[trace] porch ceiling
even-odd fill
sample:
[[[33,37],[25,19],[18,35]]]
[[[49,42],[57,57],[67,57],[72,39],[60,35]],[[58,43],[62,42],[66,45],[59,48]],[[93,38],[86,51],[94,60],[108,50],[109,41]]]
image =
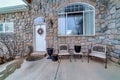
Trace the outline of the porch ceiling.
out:
[[[22,0],[0,0],[0,14],[8,13],[20,11],[27,10],[27,4]]]

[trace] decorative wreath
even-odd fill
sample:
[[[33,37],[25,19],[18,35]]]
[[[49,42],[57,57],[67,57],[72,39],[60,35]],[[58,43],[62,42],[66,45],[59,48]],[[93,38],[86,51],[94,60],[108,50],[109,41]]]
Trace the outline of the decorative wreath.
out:
[[[43,34],[43,30],[44,29],[40,28],[37,30],[38,34],[42,35]]]

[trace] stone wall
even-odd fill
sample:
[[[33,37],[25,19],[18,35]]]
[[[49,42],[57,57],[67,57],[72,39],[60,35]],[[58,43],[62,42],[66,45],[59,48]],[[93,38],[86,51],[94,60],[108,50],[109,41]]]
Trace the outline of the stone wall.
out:
[[[23,50],[25,51],[27,45],[34,45],[32,44],[33,42],[33,22],[31,20],[31,15],[29,11],[25,11],[27,12],[19,12],[4,14],[0,14],[0,22],[14,22],[14,36],[16,36],[15,39],[16,39],[18,43],[17,43],[22,53]],[[24,53],[23,51],[22,55]],[[17,53],[20,54],[21,54],[21,53]]]
[[[95,6],[95,2],[93,2],[86,0],[41,0],[43,1],[39,0],[35,0],[37,1],[33,1],[32,5],[32,9],[31,11],[33,16],[32,17],[33,21],[37,16],[42,16],[46,19],[47,27],[47,33],[46,37],[47,43],[47,47],[51,47],[51,46],[55,48],[57,48],[58,44],[63,43],[69,43],[71,45],[78,44],[82,43],[83,44],[87,43],[85,42],[89,40],[87,39],[92,40],[94,39],[88,39],[92,37],[73,37],[75,36],[69,37],[58,37],[57,35],[58,31],[57,16],[57,12],[59,9],[59,8],[64,6],[70,3],[77,2],[85,2],[90,4],[94,6]],[[52,28],[49,28],[48,24],[49,20],[52,20],[53,24]]]
[[[58,46],[58,45],[62,43],[69,43],[70,46],[74,46],[76,44],[81,44],[83,48],[87,48],[87,44],[88,45],[92,43],[100,43],[108,45],[109,48],[107,49],[111,50],[112,47],[113,51],[109,52],[110,55],[116,58],[119,58],[120,52],[120,14],[120,7],[117,1],[120,1],[118,0],[33,0],[32,5],[31,3],[31,8],[30,12],[22,12],[6,14],[0,15],[0,21],[14,21],[15,31],[15,32],[18,36],[18,41],[19,40],[22,41],[23,39],[24,43],[29,43],[32,44],[33,42],[32,40],[33,36],[33,20],[38,17],[44,17],[45,19],[47,29],[47,33],[46,37],[47,47],[54,47],[56,50]],[[58,31],[57,12],[59,9],[60,8],[70,3],[74,3],[75,2],[82,2],[87,3],[95,7],[95,29],[96,33],[95,36],[76,36],[58,37],[57,35]],[[50,28],[49,23],[50,19],[53,23],[53,26],[51,27]],[[21,39],[19,39],[20,38],[21,36]],[[23,44],[25,45],[27,44]]]
[[[111,32],[109,36],[110,38],[108,39],[112,42],[110,44],[114,46],[114,50],[115,51],[111,52],[111,56],[115,57],[116,58],[120,58],[120,35],[119,37],[120,33],[120,1],[118,0],[110,0],[109,3],[108,7],[109,11],[108,9],[108,15],[107,13],[108,17],[107,19],[108,21],[109,31]]]
[[[31,12],[33,16],[32,17],[33,20],[36,17],[41,16],[45,18],[46,19],[47,27],[47,37],[46,35],[47,41],[47,47],[51,47],[57,48],[58,45],[62,43],[67,43],[71,46],[74,46],[76,44],[81,44],[83,48],[87,47],[90,43],[100,43],[108,45],[108,49],[112,51],[109,54],[114,57],[119,58],[120,53],[119,36],[119,30],[120,25],[119,21],[120,21],[119,19],[120,15],[119,17],[120,12],[118,4],[117,6],[115,5],[119,3],[116,3],[115,0],[34,0],[32,4],[32,8]],[[94,36],[79,36],[74,37],[76,36],[58,37],[57,34],[58,30],[57,18],[57,12],[59,9],[59,8],[63,7],[68,4],[70,3],[74,3],[75,2],[82,2],[87,3],[95,7],[95,25],[96,35]],[[53,27],[51,28],[49,28],[48,24],[48,20],[51,19],[53,22]]]
[[[73,46],[75,45],[73,44],[81,44],[83,46],[87,45],[92,42],[99,42],[103,41],[102,39],[101,41],[97,35],[103,35],[100,38],[103,39],[105,39],[104,34],[99,34],[102,33],[106,30],[104,30],[105,28],[107,27],[105,26],[103,24],[104,24],[104,22],[106,15],[106,7],[105,5],[104,7],[105,3],[99,1],[89,0],[41,0],[43,1],[39,0],[35,0],[37,1],[33,1],[32,6],[32,8],[31,12],[33,16],[32,17],[33,21],[37,16],[41,16],[45,18],[46,19],[47,27],[47,37],[46,35],[47,41],[47,47],[49,47],[54,46],[52,47],[57,48],[58,44],[63,43],[68,43]],[[81,37],[77,36],[75,38],[75,36],[59,37],[57,35],[58,30],[57,26],[58,28],[57,19],[57,12],[59,9],[59,8],[63,7],[68,4],[72,3],[74,2],[82,2],[87,3],[93,5],[96,9],[96,34],[95,36],[91,37],[85,36],[86,37],[82,36],[79,36]],[[53,27],[51,28],[49,28],[48,23],[49,19],[51,19],[53,23]],[[104,28],[102,28],[101,28],[101,24],[102,25],[104,26],[102,27]],[[103,31],[100,30],[103,29],[103,30]],[[89,43],[86,43],[87,42]]]

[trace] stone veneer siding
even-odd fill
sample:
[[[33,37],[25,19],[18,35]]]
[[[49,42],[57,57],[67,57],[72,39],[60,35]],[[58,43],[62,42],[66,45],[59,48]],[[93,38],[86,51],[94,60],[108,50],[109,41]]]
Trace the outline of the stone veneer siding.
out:
[[[23,50],[25,51],[24,54],[22,53],[17,53],[23,56],[23,54],[24,56],[26,52],[27,53],[25,50],[26,49],[28,45],[34,45],[32,44],[33,42],[33,23],[30,16],[31,16],[30,12],[26,11],[24,12],[19,12],[4,14],[0,14],[0,22],[13,22],[14,24],[14,32],[15,36],[18,36],[16,38],[20,49],[21,51],[20,52],[24,51]]]
[[[98,43],[107,44],[110,48],[109,47],[110,51],[112,46],[113,50],[114,51],[109,52],[109,53],[112,57],[119,58],[120,52],[120,7],[119,2],[114,2],[118,0],[33,0],[32,4],[31,5],[31,10],[28,12],[22,12],[6,14],[0,15],[0,21],[14,21],[15,31],[15,33],[19,36],[22,36],[22,39],[20,40],[18,36],[18,38],[20,41],[23,40],[25,41],[25,46],[27,42],[28,43],[33,44],[33,23],[34,19],[38,17],[44,17],[46,22],[47,32],[46,38],[47,46],[48,47],[53,47],[57,50],[57,46],[62,43],[67,43],[71,46],[73,46],[76,44],[81,44],[83,48],[87,47],[90,43]],[[70,36],[64,37],[66,36],[60,37],[57,36],[58,30],[57,14],[57,10],[59,10],[59,8],[63,7],[68,4],[70,3],[74,3],[75,2],[82,2],[87,3],[95,7],[95,26],[96,32],[95,36]],[[48,24],[49,20],[52,20],[53,24],[52,28],[48,27]]]

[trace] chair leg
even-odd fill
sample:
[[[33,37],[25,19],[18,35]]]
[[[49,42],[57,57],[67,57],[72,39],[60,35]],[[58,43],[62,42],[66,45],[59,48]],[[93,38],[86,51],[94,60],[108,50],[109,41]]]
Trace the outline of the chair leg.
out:
[[[73,54],[74,60],[76,62],[75,54],[74,56]]]
[[[89,62],[89,54],[88,56],[88,64]]]
[[[105,69],[107,69],[107,57],[105,60]]]
[[[82,59],[82,63],[83,61],[84,55],[80,55],[83,57],[81,57]]]
[[[59,59],[59,55],[58,58],[58,64],[60,62]]]
[[[61,56],[58,56],[58,62],[59,64],[61,60]]]
[[[70,56],[69,54],[70,62],[72,62],[71,58],[71,54]]]
[[[79,55],[80,58],[83,63],[83,55]]]

